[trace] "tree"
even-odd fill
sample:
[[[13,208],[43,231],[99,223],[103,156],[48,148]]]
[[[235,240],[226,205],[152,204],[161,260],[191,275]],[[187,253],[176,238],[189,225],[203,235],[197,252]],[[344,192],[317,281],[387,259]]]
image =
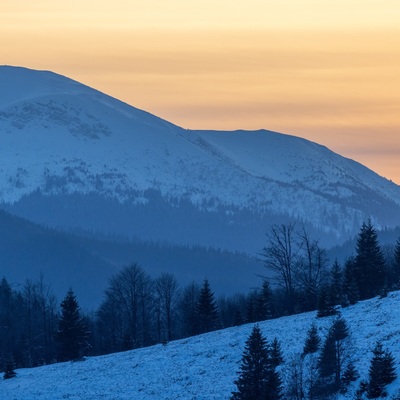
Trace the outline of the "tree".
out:
[[[396,242],[396,244],[394,250],[394,258],[392,267],[391,272],[391,285],[394,289],[398,289],[400,286],[400,237]]]
[[[326,251],[320,247],[317,240],[312,240],[303,226],[298,235],[299,237],[299,245],[302,250],[301,255],[299,254],[294,270],[296,281],[303,295],[304,301],[303,308],[307,311],[314,310],[316,305],[318,292],[324,277],[324,273],[327,263]]]
[[[346,368],[343,373],[342,378],[342,382],[346,385],[348,385],[351,384],[349,383],[358,379],[358,373],[353,363],[351,362],[349,362],[346,367]]]
[[[320,338],[318,334],[317,328],[315,324],[312,324],[312,325],[307,333],[307,335],[304,346],[303,351],[303,355],[311,354],[315,353],[319,350],[320,342]]]
[[[276,337],[275,337],[271,345],[269,350],[270,356],[270,365],[274,368],[278,367],[280,365],[284,362],[283,356],[280,343]]]
[[[193,282],[182,290],[181,298],[179,302],[179,306],[181,322],[181,335],[184,337],[192,336],[196,334],[196,328],[197,330],[196,321],[197,321],[196,314],[197,299],[199,298],[200,288],[197,283]]]
[[[165,340],[169,341],[172,339],[173,335],[172,331],[173,327],[173,315],[179,292],[178,291],[178,284],[176,278],[171,274],[167,273],[163,273],[155,282],[156,301],[158,301],[160,309],[160,322],[164,322],[165,328],[165,338],[161,333],[159,328],[159,340]]]
[[[342,282],[342,274],[341,267],[338,261],[336,260],[335,260],[330,271],[330,283],[329,287],[330,291],[330,297],[334,306],[340,304],[341,304],[342,298],[343,283]]]
[[[294,271],[297,258],[300,249],[295,242],[295,224],[283,225],[273,225],[268,235],[267,233],[267,243],[263,250],[263,254],[264,264],[267,269],[274,272],[278,281],[283,287],[289,302],[289,307],[291,310],[294,306],[295,283],[294,276]]]
[[[215,330],[219,328],[219,323],[218,308],[214,298],[214,294],[211,290],[207,279],[205,279],[202,287],[200,291],[196,306],[197,329],[197,333],[204,333],[209,332]]]
[[[342,368],[346,358],[346,348],[345,339],[349,336],[349,332],[346,321],[342,317],[337,317],[333,322],[330,328],[322,349],[319,364],[320,374],[321,378],[327,378],[334,377],[333,387],[336,389],[340,388]]]
[[[375,346],[373,352],[373,356],[371,360],[369,371],[369,380],[367,388],[367,394],[369,398],[376,398],[380,397],[383,392],[385,386],[392,382],[396,379],[396,375],[393,356],[390,352],[383,350],[382,343],[378,341]]]
[[[382,251],[378,242],[377,233],[369,219],[367,223],[363,223],[357,240],[355,264],[355,277],[361,299],[365,299],[373,297],[379,294],[386,284],[386,273],[385,260]]]
[[[153,294],[152,281],[138,264],[134,263],[124,268],[110,279],[109,287],[106,291],[105,299],[101,305],[98,314],[98,322],[100,333],[102,337],[104,350],[107,352],[118,351],[128,348],[137,348],[145,345],[151,343],[151,337],[150,314],[153,303]]]
[[[320,318],[327,316],[335,315],[336,313],[333,302],[330,289],[328,286],[324,286],[320,288],[318,296],[317,309],[317,317]]]
[[[72,289],[70,289],[61,304],[61,316],[59,322],[59,327],[57,333],[57,339],[59,343],[58,356],[59,361],[65,361],[80,358],[85,347],[88,334],[82,318],[80,314],[80,309]]]
[[[5,365],[3,377],[4,379],[8,379],[12,378],[16,376],[16,371],[15,373],[14,368],[15,368],[13,358],[10,356],[9,356]]]
[[[231,398],[235,400],[273,400],[277,400],[281,398],[281,380],[275,369],[270,362],[268,348],[268,344],[265,338],[264,338],[258,325],[255,325],[249,337],[246,342],[245,349],[243,353],[240,369],[238,373],[238,379],[234,381],[237,386],[237,391],[233,392]]]

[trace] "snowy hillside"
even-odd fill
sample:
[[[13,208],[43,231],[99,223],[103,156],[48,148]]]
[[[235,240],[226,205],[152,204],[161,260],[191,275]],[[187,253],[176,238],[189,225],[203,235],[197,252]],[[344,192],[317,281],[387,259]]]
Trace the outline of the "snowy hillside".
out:
[[[18,370],[15,378],[0,383],[0,398],[18,400],[54,400],[69,399],[84,400],[105,399],[109,400],[132,399],[148,400],[163,399],[195,399],[199,400],[228,399],[232,390],[245,342],[252,329],[252,325],[245,325],[169,343],[122,353],[98,357],[90,357],[86,361],[57,364],[31,369]],[[371,299],[342,310],[342,315],[348,324],[351,332],[349,357],[354,363],[360,375],[359,380],[351,384],[347,394],[338,396],[339,399],[352,399],[361,379],[368,379],[368,370],[373,348],[377,340],[381,340],[384,347],[392,352],[396,360],[397,374],[400,375],[400,292],[391,292],[386,299]],[[259,323],[264,335],[271,341],[276,336],[281,342],[285,363],[280,369],[283,380],[287,381],[289,364],[302,350],[307,332],[313,321],[318,325],[320,337],[324,337],[327,328],[332,321],[331,317],[316,320],[314,312]],[[400,394],[400,376],[388,388],[389,400]]]
[[[244,132],[188,131],[74,81],[50,72],[3,66],[0,70],[0,139],[1,143],[0,188],[0,202],[8,210],[35,221],[56,227],[81,228],[161,240],[217,246],[250,251],[246,238],[265,234],[266,220],[286,218],[301,218],[321,233],[330,235],[332,241],[344,239],[354,234],[365,219],[371,215],[377,227],[400,225],[400,187],[353,161],[342,157],[315,143],[295,137],[268,131]],[[163,221],[163,231],[159,231],[151,221],[139,221],[145,207],[150,215],[162,208],[172,215],[170,221]],[[201,228],[205,231],[193,238],[195,221],[208,219],[210,223]],[[99,215],[109,216],[115,213],[118,221],[104,221]],[[220,230],[215,237],[207,238],[211,227]],[[226,233],[228,240],[214,243]],[[91,212],[93,202],[98,206],[95,214]],[[176,209],[185,207],[185,215]],[[95,200],[86,201],[88,196],[95,196]],[[246,212],[254,217],[252,222]]]

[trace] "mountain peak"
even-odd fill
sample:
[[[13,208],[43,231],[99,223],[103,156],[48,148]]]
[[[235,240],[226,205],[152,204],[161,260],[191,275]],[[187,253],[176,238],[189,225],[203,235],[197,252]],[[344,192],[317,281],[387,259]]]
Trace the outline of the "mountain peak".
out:
[[[48,200],[57,196],[97,196],[105,201],[115,201],[135,214],[135,221],[126,217],[111,230],[130,236],[141,236],[148,228],[144,221],[142,225],[138,223],[137,209],[152,205],[156,208],[149,215],[150,221],[161,208],[170,216],[174,215],[182,221],[182,227],[177,226],[175,221],[164,222],[165,227],[151,229],[146,239],[169,240],[182,228],[178,241],[193,244],[199,242],[188,238],[189,220],[197,227],[199,219],[216,218],[223,222],[218,240],[222,237],[225,228],[247,236],[246,240],[231,240],[227,237],[224,243],[210,243],[211,237],[203,232],[203,244],[234,248],[252,240],[251,236],[265,232],[265,220],[282,221],[297,219],[307,222],[321,233],[344,239],[354,234],[365,219],[371,216],[378,227],[391,226],[399,223],[400,207],[400,187],[376,174],[360,164],[336,154],[325,147],[301,138],[264,130],[254,131],[188,131],[61,75],[46,71],[36,71],[18,67],[0,67],[0,132],[3,154],[0,181],[0,200],[4,205],[13,204],[24,209],[22,215],[31,219],[22,202],[40,192]],[[66,220],[84,229],[105,229],[94,215],[89,227],[82,217],[70,215]],[[56,218],[66,210],[57,210],[51,220],[36,220],[53,226],[64,225]],[[178,216],[183,203],[189,216]],[[209,226],[202,226],[203,231],[216,229],[211,221]],[[252,225],[258,229],[245,233],[247,225]],[[120,232],[122,224],[127,228]]]

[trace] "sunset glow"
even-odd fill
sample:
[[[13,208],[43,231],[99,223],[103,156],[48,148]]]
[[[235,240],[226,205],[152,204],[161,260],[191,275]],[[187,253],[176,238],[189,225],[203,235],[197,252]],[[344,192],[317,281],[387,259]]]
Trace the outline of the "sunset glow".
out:
[[[188,129],[268,129],[304,137],[322,144],[343,155],[357,160],[384,176],[400,184],[400,10],[400,2],[371,0],[335,1],[328,0],[226,1],[149,0],[145,2],[124,0],[104,1],[5,0],[0,3],[0,34],[1,64],[25,66],[29,68],[51,70],[77,80]]]

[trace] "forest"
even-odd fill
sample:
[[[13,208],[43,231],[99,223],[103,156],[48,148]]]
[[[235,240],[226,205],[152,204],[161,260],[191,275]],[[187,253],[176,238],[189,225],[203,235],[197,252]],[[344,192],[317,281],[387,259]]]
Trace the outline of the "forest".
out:
[[[360,229],[354,254],[342,266],[336,260],[329,264],[325,249],[321,248],[317,240],[311,238],[303,226],[296,224],[274,225],[268,233],[262,255],[265,269],[274,273],[274,279],[264,279],[261,285],[248,293],[216,298],[208,279],[181,287],[173,274],[164,273],[155,279],[151,278],[140,265],[133,263],[125,267],[111,278],[100,306],[94,313],[86,314],[79,308],[79,301],[71,288],[60,303],[54,295],[50,286],[43,277],[36,281],[26,281],[22,288],[14,288],[4,276],[0,283],[0,351],[2,372],[9,373],[13,368],[30,367],[70,360],[78,360],[86,356],[105,354],[152,345],[228,327],[314,310],[320,318],[336,314],[337,305],[345,307],[358,301],[377,296],[385,296],[388,291],[399,289],[400,277],[400,239],[383,253],[375,227],[368,220]],[[333,368],[333,373],[327,373],[332,390],[336,390],[345,372],[342,366],[340,370]],[[332,327],[332,337],[327,337],[322,348],[340,344],[344,334],[337,334],[338,327]],[[260,340],[259,346],[264,347],[262,339],[254,332],[255,338],[249,339],[247,351],[251,353],[252,340]],[[384,357],[385,351],[377,345],[376,353]],[[305,354],[313,353],[313,343],[310,350],[305,350]],[[325,368],[320,365],[322,354],[317,368]],[[331,387],[324,383],[323,388]],[[266,370],[271,373],[270,365]]]

